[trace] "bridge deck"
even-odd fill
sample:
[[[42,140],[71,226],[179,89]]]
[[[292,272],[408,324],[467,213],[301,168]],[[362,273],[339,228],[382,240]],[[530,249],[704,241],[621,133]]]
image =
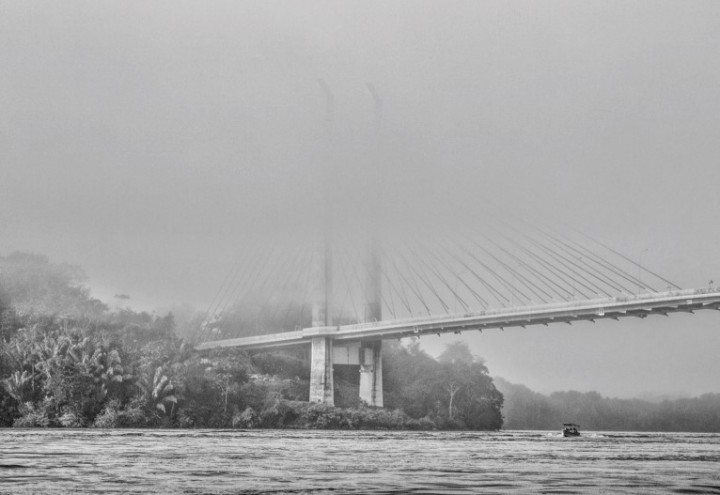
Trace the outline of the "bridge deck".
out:
[[[198,350],[226,347],[237,347],[247,349],[257,349],[290,346],[308,342],[314,337],[321,336],[332,337],[334,341],[347,343],[355,341],[397,338],[435,333],[459,332],[463,330],[499,328],[556,323],[569,323],[584,320],[594,321],[603,318],[639,317],[644,318],[650,314],[666,315],[673,312],[691,312],[702,309],[720,310],[720,287],[705,288],[587,300],[508,308],[502,308],[451,315],[431,316],[328,327],[311,327],[300,330],[256,336],[206,342],[197,346]]]

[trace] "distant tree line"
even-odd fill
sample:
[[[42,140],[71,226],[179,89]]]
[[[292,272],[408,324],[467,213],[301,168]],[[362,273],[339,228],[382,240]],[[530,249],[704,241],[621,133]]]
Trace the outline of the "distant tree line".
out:
[[[463,344],[453,343],[437,361],[414,345],[386,344],[384,350],[385,409],[366,408],[357,402],[358,370],[337,369],[336,393],[338,408],[305,402],[309,394],[309,367],[302,356],[276,353],[249,354],[231,349],[202,354],[176,335],[176,324],[172,315],[159,316],[127,309],[112,310],[88,293],[80,267],[53,263],[41,255],[17,253],[0,258],[0,425],[23,427],[111,427],[310,428],[499,429],[502,425],[502,395],[496,389],[486,367]],[[199,327],[201,317],[190,323]]]
[[[496,378],[495,382],[505,397],[503,412],[505,421],[504,427],[508,429],[535,430],[557,430],[565,422],[579,422],[582,430],[612,431],[720,432],[720,394],[716,393],[705,394],[695,398],[671,400],[655,403],[638,399],[621,399],[604,397],[596,392],[583,393],[575,391],[555,392],[547,396],[533,391],[523,385],[512,384],[500,378]]]

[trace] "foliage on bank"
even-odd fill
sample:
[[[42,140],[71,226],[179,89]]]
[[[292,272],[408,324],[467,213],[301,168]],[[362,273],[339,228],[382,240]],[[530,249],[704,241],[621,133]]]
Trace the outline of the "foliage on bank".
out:
[[[495,389],[486,367],[461,344],[454,344],[436,361],[416,346],[385,345],[384,353],[385,409],[365,408],[355,400],[357,383],[342,377],[357,377],[358,373],[338,373],[336,396],[341,407],[336,408],[304,402],[309,394],[309,368],[300,356],[267,353],[249,354],[228,349],[201,355],[176,335],[173,315],[159,316],[125,310],[113,310],[89,295],[80,267],[52,263],[43,256],[18,253],[0,259],[0,426],[41,427],[322,428],[355,429],[435,429],[439,428],[496,429],[502,425],[502,395]]]

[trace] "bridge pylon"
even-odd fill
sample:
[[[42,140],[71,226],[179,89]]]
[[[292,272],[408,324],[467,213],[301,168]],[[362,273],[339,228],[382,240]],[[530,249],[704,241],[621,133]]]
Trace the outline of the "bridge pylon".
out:
[[[363,341],[360,346],[359,352],[360,376],[359,396],[361,403],[371,407],[383,407],[382,355],[382,339]],[[365,293],[367,299],[364,314],[364,322],[377,322],[382,320],[382,267],[377,239],[372,239],[369,251],[369,256],[366,264],[367,272]]]
[[[333,262],[332,243],[333,221],[330,205],[331,201],[328,190],[325,190],[325,225],[323,251],[315,278],[316,285],[313,296],[312,307],[312,328],[329,327],[333,326]],[[317,335],[311,339],[311,364],[309,402],[318,402],[334,406],[333,353],[333,342],[331,338],[323,335]],[[322,80],[318,80],[326,99],[326,130],[328,137],[328,142],[332,143],[334,120],[334,96],[329,86]]]
[[[320,333],[313,337],[311,343],[311,370],[309,400],[334,406],[334,391],[333,368],[337,354],[338,364],[356,364],[360,366],[359,389],[360,402],[372,407],[383,407],[382,366],[382,339],[374,339],[360,342],[360,345],[348,345],[334,346],[333,336],[328,336],[327,332],[333,325],[333,265],[332,244],[333,222],[329,195],[326,196],[325,213],[326,217],[325,230],[324,251],[320,268],[315,280],[317,284],[313,300],[312,317],[312,327]],[[372,236],[366,262],[365,295],[366,299],[363,317],[363,322],[378,322],[382,320],[382,269],[376,234]],[[320,84],[326,98],[326,122],[329,142],[332,143],[334,120],[334,97],[328,85],[321,79]],[[376,122],[376,131],[379,145],[382,115],[382,103],[376,90],[372,84],[366,85],[374,102]]]

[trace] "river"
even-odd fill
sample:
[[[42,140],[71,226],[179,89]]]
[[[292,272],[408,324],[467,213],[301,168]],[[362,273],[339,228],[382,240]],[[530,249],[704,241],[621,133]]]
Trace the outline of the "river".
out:
[[[121,494],[354,493],[720,493],[720,434],[638,433],[584,433],[580,438],[562,438],[556,432],[516,431],[486,432],[423,432],[267,430],[130,430],[0,429],[0,494]]]

